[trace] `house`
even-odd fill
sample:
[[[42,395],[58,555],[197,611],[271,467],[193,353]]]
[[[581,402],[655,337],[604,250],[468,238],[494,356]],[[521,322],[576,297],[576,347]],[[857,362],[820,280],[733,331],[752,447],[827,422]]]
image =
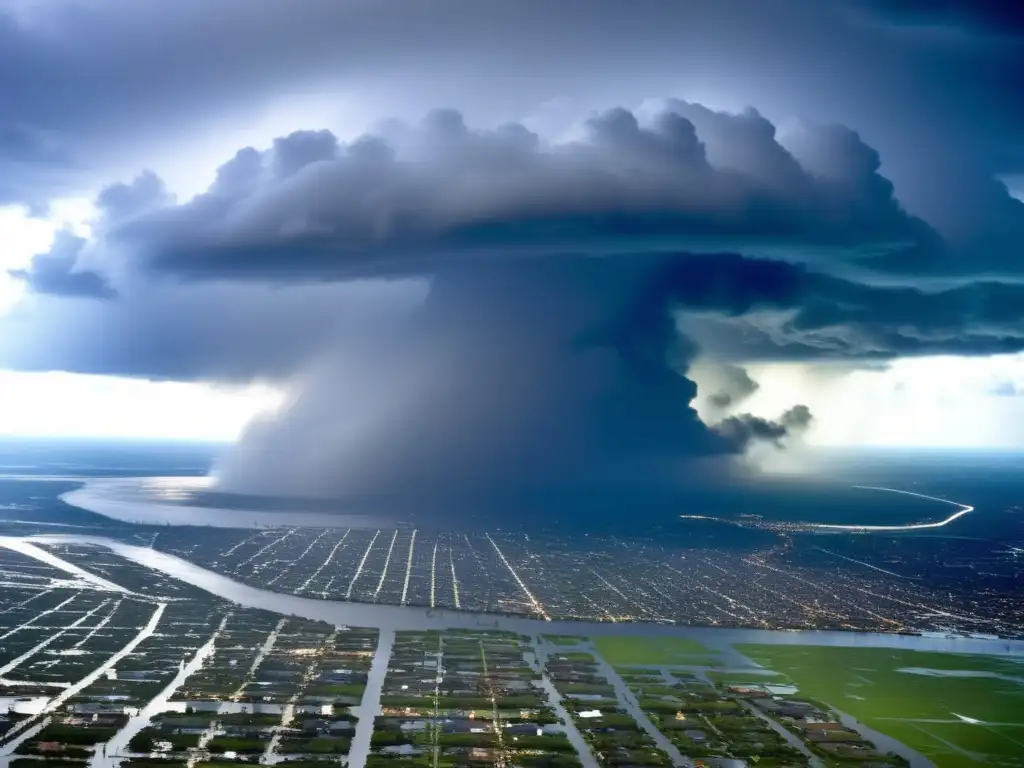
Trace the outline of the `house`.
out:
[[[95,727],[119,727],[125,720],[124,714],[104,713],[95,713],[92,717],[91,725]]]
[[[59,742],[53,741],[41,741],[36,744],[37,751],[45,753],[55,753],[64,751],[64,745]]]
[[[319,735],[327,733],[329,729],[329,722],[322,719],[314,719],[301,722],[301,729],[303,734],[312,735]]]
[[[747,768],[748,764],[746,760],[734,758],[710,757],[698,758],[694,759],[694,766],[697,768]]]
[[[253,739],[260,739],[268,736],[267,732],[271,728],[267,726],[262,727],[250,725],[229,725],[218,731],[218,734],[222,734],[230,738]]]
[[[72,703],[66,708],[70,711],[76,714],[105,714],[118,715],[123,714],[124,706],[94,701],[90,702]]]
[[[462,718],[455,719],[445,719],[441,724],[441,731],[446,734],[471,733],[485,732],[490,729],[480,727],[478,721]]]
[[[682,732],[687,738],[696,743],[702,743],[707,740],[707,736],[703,731],[694,729],[689,729]]]
[[[820,714],[816,708],[805,702],[776,699],[765,697],[751,700],[753,704],[763,711],[781,716],[785,716],[799,719],[815,715]]]
[[[744,685],[742,686],[729,686],[728,691],[737,696],[748,698],[757,697],[764,697],[765,689],[754,686]]]
[[[805,732],[813,732],[832,731],[843,730],[843,726],[839,723],[835,722],[818,722],[809,719],[800,724]]]
[[[384,747],[379,750],[380,754],[393,755],[397,755],[408,756],[421,754],[423,751],[411,744],[402,744],[400,745],[391,745]]]
[[[806,733],[807,740],[813,743],[849,743],[856,744],[864,741],[857,733],[840,729],[839,730],[817,731],[813,731]]]

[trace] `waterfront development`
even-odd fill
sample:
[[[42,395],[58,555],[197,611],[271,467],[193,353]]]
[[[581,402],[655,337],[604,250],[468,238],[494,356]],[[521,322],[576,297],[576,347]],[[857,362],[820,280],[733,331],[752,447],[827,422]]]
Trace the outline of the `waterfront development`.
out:
[[[305,513],[289,511],[247,513],[236,508],[221,510],[191,506],[210,498],[194,496],[203,478],[93,480],[63,497],[66,502],[97,513],[106,521],[148,520],[152,523],[120,525],[122,540],[176,556],[254,587],[309,598],[529,616],[542,619],[788,629],[831,629],[886,632],[929,632],[1024,637],[1024,574],[1018,554],[998,541],[968,537],[938,537],[909,524],[909,531],[864,531],[861,526],[798,523],[745,515],[725,520],[698,519],[645,528],[640,519],[633,531],[594,530],[577,537],[555,527],[440,530],[436,527],[393,526],[319,511],[301,525]],[[914,502],[911,514],[945,520],[950,505],[962,510],[968,506],[922,494],[866,487],[863,498]],[[180,518],[195,520],[196,516],[233,525],[167,525]],[[245,527],[249,514],[263,516]],[[44,531],[27,525],[21,532]]]
[[[158,758],[167,765],[244,761],[297,766],[344,761],[350,765],[688,766],[693,765],[1018,765],[1024,678],[1024,642],[841,632],[793,632],[560,620],[311,599],[256,589],[154,549],[94,537],[38,536],[0,540],[5,588],[0,620],[5,700],[1,754],[8,765],[37,766],[39,762],[141,765]]]
[[[762,628],[833,629],[895,632],[932,631],[1024,636],[1024,596],[1013,589],[992,592],[983,601],[897,572],[893,563],[879,565],[845,554],[848,544],[833,538],[781,538],[749,550],[721,549],[674,543],[647,537],[588,536],[583,542],[556,535],[513,533],[441,533],[412,529],[307,528],[209,529],[199,538],[186,528],[172,528],[145,540],[146,544],[255,587],[305,597],[525,615],[543,619],[712,625]]]
[[[599,528],[574,539],[554,529],[471,528],[453,531],[313,512],[315,520],[279,512],[242,526],[245,509],[226,512],[233,525],[198,525],[218,510],[131,500],[113,516],[98,490],[126,487],[126,481],[92,481],[73,476],[7,479],[0,527],[0,765],[24,768],[216,765],[254,763],[293,766],[569,768],[797,766],[1014,766],[1024,742],[1024,649],[1019,564],[1013,548],[981,539],[812,532],[743,516],[741,525],[682,520],[683,533],[639,527],[631,536]],[[161,480],[166,495],[190,481]],[[129,522],[131,514],[165,516],[160,521]]]

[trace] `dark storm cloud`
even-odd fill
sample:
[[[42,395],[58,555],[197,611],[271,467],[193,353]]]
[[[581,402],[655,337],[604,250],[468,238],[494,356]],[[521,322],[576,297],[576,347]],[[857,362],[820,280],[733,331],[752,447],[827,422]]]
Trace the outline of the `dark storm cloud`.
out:
[[[440,103],[469,109],[475,123],[489,124],[539,113],[553,100],[569,99],[579,114],[612,103],[634,104],[652,94],[719,96],[728,104],[758,103],[772,116],[802,115],[859,126],[888,159],[890,175],[916,205],[927,205],[931,185],[916,184],[921,165],[942,165],[950,155],[938,150],[954,141],[963,155],[1009,154],[1020,128],[1009,81],[1015,71],[1003,54],[987,50],[951,51],[940,41],[898,39],[884,30],[850,22],[846,0],[701,0],[683,3],[637,0],[627,4],[586,0],[494,0],[485,5],[471,0],[448,0],[444,3],[307,0],[300,15],[289,0],[222,0],[214,11],[204,0],[141,5],[130,0],[90,3],[56,0],[0,10],[0,95],[5,106],[0,131],[46,138],[46,158],[61,156],[77,173],[54,177],[49,161],[26,162],[23,138],[0,145],[0,168],[9,199],[46,189],[82,188],[108,177],[109,169],[130,174],[155,155],[171,154],[170,163],[193,162],[197,135],[213,141],[228,126],[249,126],[294,94],[320,96],[323,103],[334,104],[344,131],[368,127],[379,115],[415,116]]]
[[[846,1],[760,0],[607,3],[590,0],[306,2],[300,15],[287,0],[159,3],[54,1],[0,13],[0,166],[6,199],[31,201],[116,173],[132,181],[103,190],[92,243],[40,256],[19,275],[33,290],[0,336],[0,359],[8,365],[187,379],[287,381],[296,397],[278,419],[256,426],[221,473],[246,487],[324,493],[451,487],[504,488],[685,457],[732,455],[754,444],[781,445],[807,428],[810,413],[798,406],[774,423],[735,412],[715,430],[697,420],[689,368],[695,357],[872,360],[938,352],[977,354],[1021,349],[1021,287],[998,279],[1020,271],[1021,209],[992,179],[1021,163],[1018,49],[1002,35],[933,36],[851,19]],[[286,109],[293,94],[318,94],[335,132],[304,130],[236,153],[204,194],[179,204],[140,158],[190,168],[204,148],[240,146],[230,131]],[[715,103],[758,103],[764,111],[729,114],[678,100],[655,112],[597,111],[581,137],[551,142],[562,130],[543,105],[567,97],[576,115],[665,93],[693,97],[695,87]],[[395,122],[350,141],[386,113],[408,121],[441,103],[458,106],[415,124]],[[821,123],[781,134],[766,117],[811,116]],[[119,290],[118,301],[64,301],[63,293],[101,294],[109,283]],[[921,274],[958,280],[941,285]]]
[[[647,274],[628,269],[611,271],[560,259],[533,259],[489,265],[462,265],[439,273],[421,310],[355,350],[342,343],[296,379],[297,393],[283,414],[256,424],[216,472],[223,487],[247,492],[356,497],[363,500],[396,497],[424,505],[442,499],[507,497],[619,482],[666,483],[655,471],[669,461],[677,482],[687,475],[685,461],[700,457],[739,455],[755,442],[777,444],[805,429],[809,414],[801,407],[776,422],[743,417],[744,428],[709,429],[690,406],[697,388],[685,373],[698,348],[676,332],[669,305],[650,305],[641,312],[627,308]],[[628,322],[606,327],[606,317],[629,317]]]
[[[307,0],[300,15],[289,0],[265,0],[258,7],[244,0],[222,0],[215,11],[204,0],[187,0],[144,7],[130,0],[96,3],[56,0],[0,10],[0,91],[5,107],[0,137],[15,130],[49,136],[66,157],[89,166],[95,177],[106,167],[121,167],[127,153],[139,158],[159,147],[188,148],[194,131],[202,133],[227,121],[249,122],[269,105],[301,90],[342,105],[357,97],[363,126],[381,113],[417,114],[438,103],[471,102],[478,118],[489,122],[533,112],[545,102],[572,92],[586,102],[605,102],[611,98],[642,98],[652,89],[664,92],[686,67],[734,62],[738,51],[785,48],[767,32],[769,20],[789,20],[794,30],[813,26],[806,9],[791,1],[736,0],[748,12],[730,14],[733,23],[725,25],[717,4],[674,4],[651,0],[637,0],[628,7],[585,0],[564,0],[556,6],[542,0],[497,0],[486,5],[465,0],[426,4],[412,0],[364,1]],[[11,193],[43,181],[40,164],[26,164],[10,185]],[[0,143],[0,159],[25,158],[23,139]],[[609,61],[634,62],[615,76],[594,78],[594,69]],[[727,56],[712,45],[696,45],[712,34],[731,50]]]
[[[715,425],[714,431],[737,443],[748,445],[754,442],[768,443],[777,447],[784,447],[784,441],[788,438],[801,435],[808,429],[813,419],[811,412],[806,406],[797,405],[785,412],[777,422],[746,414],[728,417]]]
[[[110,299],[118,296],[107,276],[101,272],[81,266],[80,261],[87,244],[87,240],[66,230],[62,230],[56,235],[49,251],[35,256],[27,269],[10,270],[9,274],[25,283],[33,293],[59,296],[76,296],[85,298]],[[103,188],[94,201],[99,215],[93,223],[94,235],[97,239],[103,239],[111,228],[122,225],[157,208],[173,204],[176,200],[167,191],[162,180],[151,172],[144,172],[128,183],[119,182]]]
[[[72,158],[60,148],[57,138],[23,123],[0,118],[0,205],[18,203],[26,205],[35,215],[46,213],[48,199],[70,186],[70,182],[80,170]]]
[[[719,389],[709,397],[709,402],[716,408],[720,410],[727,410],[740,403],[759,389],[759,384],[751,378],[745,368],[735,365],[723,365],[717,369]]]
[[[733,116],[677,100],[642,124],[628,109],[612,109],[588,121],[583,139],[550,145],[518,123],[491,130],[470,130],[456,111],[435,111],[417,125],[393,125],[387,135],[368,135],[343,145],[328,131],[302,131],[276,140],[267,153],[245,148],[220,169],[211,190],[184,204],[165,206],[110,229],[107,240],[130,249],[147,268],[190,278],[281,279],[368,273],[430,273],[439,258],[547,253],[553,250],[604,253],[647,247],[666,250],[743,247],[806,250],[852,250],[861,256],[908,249],[940,251],[942,241],[925,223],[906,214],[895,200],[892,185],[879,174],[878,157],[852,131],[810,126],[805,129],[814,171],[807,169],[776,140],[774,125],[753,110]]]
[[[899,24],[922,25],[940,25],[971,28],[1000,35],[1024,35],[1024,6],[1016,0],[848,0],[852,4],[867,8],[881,18]]]
[[[637,295],[636,302],[674,306],[692,314],[682,325],[721,354],[731,349],[739,359],[887,358],[925,354],[996,354],[1024,350],[1024,328],[1020,309],[1024,304],[1024,284],[980,281],[943,289],[864,284],[809,269],[804,265],[769,259],[753,259],[733,254],[686,256],[666,262],[649,283],[648,292]]]
[[[173,205],[175,199],[167,190],[162,179],[149,170],[138,175],[130,182],[118,182],[105,187],[99,193],[95,202],[102,216],[100,223],[102,228],[131,219],[168,205]]]
[[[253,284],[244,286],[220,283],[187,286],[164,283],[126,284],[115,302],[66,302],[59,296],[37,295],[18,312],[4,320],[4,332],[0,337],[0,359],[5,367],[38,371],[55,370],[167,380],[245,383],[261,379],[283,384],[332,345],[344,345],[374,329],[381,328],[419,305],[425,293],[424,284],[413,281],[385,283],[356,282],[286,287]]]
[[[535,282],[548,272],[569,273],[603,299],[603,310],[574,325],[579,335],[637,353],[644,338],[650,355],[662,357],[679,334],[668,311],[679,310],[683,324],[705,347],[732,359],[841,357],[867,359],[944,352],[985,354],[1021,348],[1015,305],[1023,298],[1019,285],[974,281],[941,290],[920,285],[881,285],[850,273],[850,265],[879,264],[889,271],[899,258],[935,264],[949,257],[931,228],[902,211],[871,147],[849,128],[808,125],[784,148],[771,122],[753,110],[734,116],[676,100],[641,120],[625,109],[607,110],[587,122],[582,137],[552,145],[517,123],[491,130],[473,130],[452,110],[434,111],[418,124],[392,123],[379,133],[344,143],[328,131],[302,131],[277,139],[266,153],[246,147],[220,168],[208,192],[179,204],[152,172],[104,189],[98,197],[97,239],[88,250],[90,270],[105,265],[127,286],[119,308],[94,313],[75,325],[103,329],[69,351],[73,364],[37,344],[6,353],[10,364],[33,367],[69,365],[81,369],[153,376],[279,376],[308,358],[299,336],[315,337],[328,288],[317,294],[305,316],[297,288],[286,299],[298,303],[294,318],[269,308],[261,318],[261,302],[273,303],[260,285],[387,276],[429,278],[435,293],[469,288],[474,268],[485,286],[519,268]],[[230,321],[206,319],[224,310],[206,291],[172,287],[174,279],[259,284],[217,289],[238,303]],[[266,347],[267,370],[260,372],[256,356],[234,352]],[[742,256],[730,250],[787,254],[788,260]],[[145,311],[153,345],[134,313]],[[34,280],[36,291],[62,287]],[[193,302],[179,315],[172,302]]]
[[[77,261],[86,241],[70,232],[61,230],[56,236],[50,251],[34,256],[28,269],[9,270],[9,275],[24,282],[32,292],[59,296],[108,300],[116,297],[117,293],[109,284],[104,276],[91,270],[78,268]]]
[[[289,382],[293,398],[280,413],[255,425],[217,472],[225,488],[253,492],[362,497],[413,494],[418,501],[531,494],[566,484],[679,482],[695,458],[736,456],[755,446],[782,447],[809,428],[810,412],[796,405],[776,422],[737,412],[709,428],[691,406],[698,389],[687,373],[702,347],[717,356],[721,347],[685,330],[688,322],[722,324],[749,357],[872,359],[940,351],[983,352],[1024,348],[1016,311],[1024,286],[975,282],[941,290],[867,283],[852,277],[865,257],[904,250],[941,260],[945,244],[927,225],[902,211],[872,149],[848,128],[806,126],[789,151],[777,140],[774,125],[754,110],[731,116],[674,100],[645,120],[621,108],[591,118],[581,138],[552,144],[518,124],[475,131],[453,110],[434,111],[419,124],[392,123],[379,133],[343,143],[328,131],[303,131],[279,138],[266,153],[245,147],[220,169],[208,192],[179,204],[152,172],[101,191],[95,241],[63,264],[107,265],[125,296],[116,303],[53,312],[61,329],[75,328],[62,342],[39,345],[30,333],[13,334],[3,345],[7,364],[165,377],[219,379],[272,378]],[[392,289],[411,291],[394,311],[371,312],[366,296]],[[43,293],[49,255],[24,274]],[[30,306],[18,321],[31,328]]]

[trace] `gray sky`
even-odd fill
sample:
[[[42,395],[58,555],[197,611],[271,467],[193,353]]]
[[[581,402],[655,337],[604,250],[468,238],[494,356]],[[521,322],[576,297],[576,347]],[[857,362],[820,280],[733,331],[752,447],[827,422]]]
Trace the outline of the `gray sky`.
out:
[[[135,3],[55,0],[7,4],[0,14],[0,205],[21,206],[58,228],[69,200],[91,201],[90,226],[59,234],[50,248],[9,260],[8,282],[24,292],[5,318],[0,366],[215,383],[271,380],[311,392],[294,412],[345,420],[321,394],[359,365],[365,402],[385,397],[371,382],[430,374],[464,396],[463,428],[479,424],[480,442],[456,441],[435,416],[448,400],[392,401],[391,413],[420,413],[417,440],[444,443],[438,477],[496,430],[518,458],[538,453],[526,432],[562,418],[564,440],[548,447],[577,463],[595,460],[578,445],[601,445],[601,461],[648,455],[743,451],[749,442],[790,436],[781,411],[801,404],[802,391],[763,424],[736,406],[709,427],[689,408],[696,389],[686,372],[697,358],[731,366],[764,362],[858,366],[922,355],[985,357],[1024,349],[1022,265],[1024,206],[1000,181],[1024,174],[1020,72],[1024,72],[1024,24],[1005,4],[765,0],[494,2],[389,0]],[[395,438],[382,427],[366,474],[389,478]],[[533,370],[525,401],[494,396],[511,370]],[[610,406],[625,414],[642,400],[647,433],[604,418]],[[449,350],[444,371],[411,362],[437,345]],[[522,418],[499,424],[484,416],[514,406]],[[675,442],[662,433],[668,412],[680,412]],[[272,429],[296,430],[285,416]],[[521,325],[541,305],[540,322]]]

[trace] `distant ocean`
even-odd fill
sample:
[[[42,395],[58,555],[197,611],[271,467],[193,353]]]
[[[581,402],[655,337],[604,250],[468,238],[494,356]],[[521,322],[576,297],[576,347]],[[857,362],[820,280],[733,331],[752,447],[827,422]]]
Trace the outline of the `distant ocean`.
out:
[[[920,493],[974,506],[976,510],[944,528],[930,531],[926,535],[959,536],[1009,542],[1024,542],[1024,454],[981,452],[860,452],[820,451],[813,458],[813,476],[773,476],[710,486],[691,485],[671,495],[646,493],[641,487],[620,494],[559,492],[551,495],[428,508],[406,502],[390,507],[337,501],[238,496],[207,489],[200,481],[225,446],[180,442],[29,439],[4,438],[0,440],[0,502],[15,509],[0,509],[0,518],[24,517],[30,510],[58,521],[86,516],[95,523],[104,519],[60,503],[56,496],[75,489],[90,478],[176,478],[156,484],[132,481],[99,486],[92,497],[108,494],[121,512],[107,513],[123,518],[126,503],[136,511],[127,516],[153,524],[207,524],[213,515],[224,515],[221,524],[243,527],[258,525],[344,525],[362,519],[368,525],[411,525],[449,530],[522,530],[614,536],[655,535],[672,539],[711,538],[740,546],[763,542],[767,534],[714,523],[680,521],[679,514],[695,514],[731,519],[752,516],[775,521],[870,525],[894,525],[942,519],[956,507],[912,496],[859,489],[854,485],[877,485]],[[205,508],[201,514],[189,514],[192,507]],[[47,480],[46,488],[27,479]],[[49,478],[63,478],[56,486]]]

